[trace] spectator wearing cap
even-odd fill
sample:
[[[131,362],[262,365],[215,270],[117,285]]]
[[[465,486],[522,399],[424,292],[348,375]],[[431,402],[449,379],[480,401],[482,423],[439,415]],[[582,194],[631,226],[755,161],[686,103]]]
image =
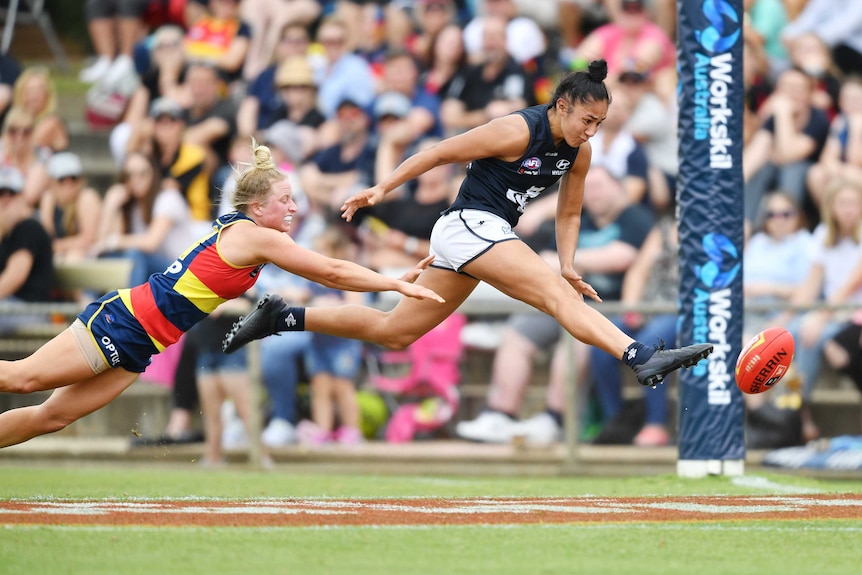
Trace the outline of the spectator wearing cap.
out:
[[[110,137],[110,147],[117,168],[123,164],[127,145],[133,131],[146,121],[150,104],[159,98],[164,97],[186,106],[192,100],[184,83],[187,66],[187,62],[183,46],[183,29],[174,25],[165,25],[160,27],[153,33],[149,50],[148,67],[141,73],[140,83],[131,95],[122,116],[122,120],[113,127]]]
[[[305,157],[321,148],[324,142],[324,138],[322,134],[326,120],[323,115],[317,107],[317,86],[311,66],[306,58],[300,57],[295,57],[281,63],[277,71],[276,80],[278,87],[279,100],[281,104],[280,108],[272,117],[273,122],[268,127],[286,121],[298,127],[302,135],[302,144],[301,149]]]
[[[611,21],[590,33],[577,48],[577,60],[571,64],[573,68],[585,68],[588,61],[601,57],[607,61],[609,77],[614,78],[627,70],[653,74],[666,71],[673,72],[675,63],[675,45],[664,31],[651,20],[642,0],[622,0],[619,9],[611,11]]]
[[[51,241],[41,224],[35,219],[28,216],[29,210],[23,201],[24,180],[17,168],[5,166],[0,168],[0,301],[46,302],[50,301],[54,284],[54,274]],[[5,314],[0,317],[0,332],[5,333],[30,319]]]
[[[300,168],[300,181],[313,209],[335,219],[344,200],[359,187],[368,185],[373,179],[375,146],[370,130],[371,119],[366,111],[365,107],[354,101],[346,99],[337,108],[337,124],[339,136],[338,142],[321,150]]]
[[[79,157],[71,152],[60,152],[52,156],[46,165],[50,181],[48,190],[42,197],[39,208],[39,218],[42,225],[52,239],[54,258],[57,262],[77,261],[87,257],[97,239],[99,222],[102,205],[101,195],[93,188],[85,185],[82,163]]]
[[[276,75],[283,62],[297,58],[304,58],[310,61],[309,49],[312,44],[308,29],[300,24],[288,24],[282,29],[280,40],[275,50],[275,61],[266,68],[249,83],[247,91],[241,102],[237,117],[238,132],[240,136],[249,137],[259,130],[263,130],[276,121],[283,108],[283,101],[279,93]],[[315,87],[318,82],[315,77]]]
[[[396,145],[409,146],[424,137],[442,137],[442,125],[440,119],[440,101],[438,97],[428,93],[420,82],[420,72],[416,61],[408,50],[401,48],[394,48],[387,52],[382,72],[380,97],[390,94],[400,94],[406,97],[409,106],[406,115],[402,116],[396,124],[388,128],[387,135]]]
[[[526,106],[535,104],[534,94],[524,71],[508,53],[506,47],[507,21],[497,15],[485,18],[483,30],[483,45],[484,63],[470,66],[456,75],[441,105],[441,116],[445,130],[450,133],[462,132],[483,124],[492,119],[501,117]]]
[[[209,228],[212,220],[213,206],[210,193],[209,174],[206,168],[206,150],[199,146],[183,140],[186,124],[186,112],[176,101],[164,97],[156,100],[150,106],[148,121],[142,123],[130,138],[127,153],[136,152],[154,156],[161,171],[160,176],[163,187],[173,187],[181,191],[190,208],[192,219],[199,223],[202,231]]]
[[[35,122],[31,113],[19,107],[14,107],[9,110],[5,118],[0,139],[0,166],[7,166],[16,168],[24,177],[24,187],[22,193],[22,197],[26,205],[33,209],[38,205],[42,195],[47,187],[48,177],[43,164],[38,157],[37,152],[32,140]]]
[[[329,121],[335,119],[341,103],[348,99],[363,107],[369,106],[375,95],[374,76],[370,66],[364,59],[348,50],[347,39],[348,30],[345,22],[335,17],[327,17],[322,21],[317,34],[317,41],[323,48],[326,58],[326,64],[319,79],[318,108]]]

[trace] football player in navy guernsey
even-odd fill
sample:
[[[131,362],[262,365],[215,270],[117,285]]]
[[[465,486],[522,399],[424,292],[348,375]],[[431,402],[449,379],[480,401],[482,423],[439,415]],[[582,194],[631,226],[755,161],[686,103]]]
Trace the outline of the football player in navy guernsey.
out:
[[[408,158],[381,182],[348,198],[342,206],[342,217],[349,222],[359,209],[379,203],[386,194],[434,167],[451,163],[470,163],[459,192],[451,207],[442,213],[431,235],[432,265],[423,271],[416,282],[443,296],[445,303],[404,298],[389,312],[361,306],[314,308],[290,307],[277,296],[264,296],[249,315],[239,320],[225,339],[223,349],[229,354],[249,341],[282,331],[305,330],[368,341],[388,348],[403,349],[442,321],[463,303],[481,280],[553,317],[576,339],[610,353],[633,369],[640,384],[654,386],[676,369],[693,366],[712,352],[713,345],[697,344],[678,349],[655,349],[630,338],[584,300],[584,295],[600,302],[600,296],[573,267],[578,242],[585,178],[591,159],[590,137],[594,136],[607,115],[611,97],[604,82],[608,67],[604,60],[591,61],[588,70],[573,72],[561,81],[548,104],[525,108],[445,140]],[[556,272],[513,232],[526,205],[560,180],[556,211],[556,236],[561,272]]]

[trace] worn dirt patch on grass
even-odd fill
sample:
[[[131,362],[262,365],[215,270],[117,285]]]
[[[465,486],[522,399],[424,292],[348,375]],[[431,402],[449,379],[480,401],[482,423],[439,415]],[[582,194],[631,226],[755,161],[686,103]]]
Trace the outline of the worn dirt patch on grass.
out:
[[[184,499],[180,500],[20,500],[0,501],[0,524],[194,526],[198,527],[392,525],[538,524],[547,523],[715,521],[784,519],[799,520],[862,518],[862,494],[837,495],[668,497],[626,498],[589,497],[577,498],[488,498],[448,499],[418,498],[392,499],[267,499],[245,500]]]

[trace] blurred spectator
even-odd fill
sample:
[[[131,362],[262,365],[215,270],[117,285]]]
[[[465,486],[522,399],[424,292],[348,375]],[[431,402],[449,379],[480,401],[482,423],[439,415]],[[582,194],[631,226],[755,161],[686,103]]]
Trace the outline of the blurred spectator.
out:
[[[535,103],[532,90],[524,71],[509,55],[506,49],[506,21],[499,17],[486,17],[484,22],[483,45],[484,63],[470,66],[456,75],[441,105],[441,116],[445,130],[449,133],[461,132],[483,124],[492,119],[504,116],[516,110]]]
[[[361,443],[363,439],[359,426],[359,412],[356,400],[355,380],[361,365],[363,343],[357,340],[312,333],[312,341],[305,353],[305,364],[311,379],[311,420],[302,420],[296,428],[298,442],[308,445],[320,445],[334,441],[346,445]],[[315,251],[330,257],[352,260],[350,239],[339,226],[328,228],[314,239]],[[366,294],[327,288],[311,281],[309,285],[312,295],[309,305],[320,306],[365,303]]]
[[[782,71],[788,66],[788,57],[786,48],[780,36],[787,23],[787,14],[784,0],[744,0],[743,5],[745,9],[744,35],[754,34],[763,50],[766,61],[767,67],[774,74]]]
[[[137,151],[147,155],[154,154],[161,172],[160,177],[164,180],[173,180],[177,183],[166,186],[179,188],[190,207],[192,220],[197,222],[201,233],[210,229],[211,215],[213,211],[209,182],[209,174],[206,169],[206,150],[200,146],[183,141],[186,125],[186,112],[175,102],[166,98],[159,98],[150,105],[149,118],[139,126],[129,139],[128,152]]]
[[[374,76],[368,63],[362,58],[348,51],[347,46],[347,26],[343,21],[334,17],[327,17],[321,23],[317,33],[317,42],[323,47],[327,63],[319,80],[318,107],[327,119],[334,119],[340,104],[348,98],[363,108],[370,105],[375,95]]]
[[[96,190],[85,185],[82,162],[79,157],[71,152],[60,152],[51,157],[47,165],[47,171],[50,178],[48,190],[42,197],[39,208],[39,220],[53,241],[53,252],[55,261],[73,261],[80,260],[88,256],[97,239],[99,223],[102,206],[102,197]]]
[[[2,125],[6,114],[12,104],[13,92],[13,88],[21,72],[20,64],[11,55],[7,54],[0,54],[0,125]]]
[[[238,131],[240,135],[250,136],[257,130],[265,129],[283,115],[284,102],[279,92],[279,86],[276,78],[277,70],[288,61],[297,58],[309,58],[309,49],[311,42],[308,30],[304,26],[296,24],[285,25],[275,52],[275,61],[266,68],[249,84],[246,96],[242,100],[237,118]],[[317,79],[312,79],[312,85],[317,86]]]
[[[621,0],[620,9],[611,12],[611,22],[596,29],[584,39],[578,48],[576,68],[585,68],[588,61],[598,58],[605,58],[608,63],[609,77],[613,79],[626,71],[633,71],[645,74],[655,74],[673,68],[675,63],[675,46],[666,33],[651,20],[642,0]]]
[[[804,225],[805,221],[801,208],[792,197],[780,191],[776,191],[764,198],[763,220],[759,222],[755,232],[745,245],[743,269],[745,303],[759,305],[777,305],[790,302],[802,285],[809,273],[811,251],[813,247],[812,236]],[[759,312],[747,312],[745,316],[744,341],[773,324],[781,313],[777,310]]]
[[[565,409],[566,351],[562,346],[554,356],[545,410],[521,422],[517,421],[525,390],[531,380],[534,358],[539,352],[552,349],[560,339],[561,327],[550,315],[531,313],[511,314],[504,330],[501,343],[495,352],[486,409],[474,420],[458,423],[456,433],[463,438],[490,443],[507,442],[515,435],[524,436],[529,443],[546,443],[560,440],[562,416]],[[620,300],[624,274],[636,259],[638,252],[653,224],[652,214],[645,207],[631,203],[621,183],[603,167],[592,167],[586,176],[583,211],[578,248],[575,257],[575,268],[596,290],[604,301]],[[553,231],[546,229],[544,235],[536,234],[531,244],[553,268],[559,266]],[[587,347],[579,344],[575,349],[579,359],[576,364],[586,373]],[[553,214],[548,214],[547,222],[552,222]]]
[[[429,253],[431,231],[441,212],[448,208],[457,190],[452,180],[453,166],[442,165],[425,172],[401,190],[396,190],[389,194],[393,198],[364,210],[361,217],[356,220],[360,226],[364,264],[377,270],[410,268],[418,258],[424,257]],[[391,150],[392,144],[384,139],[378,148],[377,173],[391,173],[400,162],[400,158]],[[425,139],[417,147],[417,152],[437,144],[437,139]]]
[[[51,299],[54,282],[54,272],[51,241],[44,229],[36,219],[29,217],[30,210],[21,197],[24,187],[22,174],[13,167],[1,167],[0,172],[0,301],[46,302]],[[5,332],[30,322],[32,318],[4,314],[0,319],[0,332]]]
[[[743,170],[745,181],[745,216],[748,223],[757,220],[762,197],[770,190],[778,188],[787,193],[800,205],[804,205],[807,193],[805,183],[808,170],[817,160],[828,136],[829,124],[826,114],[821,109],[813,107],[811,101],[815,82],[801,70],[789,69],[779,75],[775,91],[767,103],[771,115],[743,149]]]
[[[832,368],[850,378],[862,394],[862,315],[858,311],[852,319],[846,322],[838,333],[824,344],[824,357]]]
[[[26,206],[34,210],[39,203],[48,183],[48,176],[43,164],[39,159],[33,140],[35,122],[31,113],[19,107],[14,107],[9,110],[4,120],[0,142],[0,167],[14,167],[24,178],[24,185],[21,194]]]
[[[677,317],[676,313],[647,316],[638,311],[639,304],[676,304],[678,300],[679,274],[679,246],[677,225],[674,216],[665,216],[653,227],[624,277],[620,301],[629,309],[612,320],[622,330],[638,340],[656,345],[673,344],[677,338]],[[605,424],[596,442],[617,443],[633,443],[640,446],[660,446],[669,444],[667,394],[668,381],[654,388],[644,388],[645,415],[643,424],[632,440],[622,430],[640,422],[619,421],[631,415],[624,410],[623,387],[623,376],[618,359],[597,348],[590,349],[589,368],[594,391],[600,403]]]
[[[633,103],[626,90],[613,90],[613,106],[609,107],[608,114],[601,128],[591,140],[591,166],[603,166],[616,178],[621,181],[632,203],[642,203],[660,212],[666,205],[653,205],[648,194],[648,161],[644,149],[636,140],[626,125],[631,115]]]
[[[815,205],[820,205],[825,191],[836,178],[855,181],[862,183],[862,76],[850,76],[843,81],[839,97],[840,114],[831,123],[829,135],[817,163],[809,169],[807,182],[809,191]]]
[[[204,428],[205,448],[201,463],[206,466],[224,466],[224,452],[225,444],[225,422],[222,417],[222,406],[227,401],[231,401],[245,428],[245,437],[249,436],[251,408],[249,388],[251,384],[248,373],[246,349],[237,354],[226,355],[221,350],[221,340],[230,328],[236,316],[249,310],[250,302],[240,299],[227,301],[192,329],[196,331],[199,342],[196,365],[196,380]],[[271,463],[264,447],[264,463]]]
[[[395,39],[390,39],[389,46],[405,45],[410,51],[425,67],[429,67],[433,59],[433,46],[435,39],[445,27],[456,26],[460,29],[457,18],[456,8],[452,0],[416,0],[413,4],[413,19],[416,24],[415,28],[416,32],[404,42],[399,42]]]
[[[195,19],[187,21],[187,27],[184,44],[186,57],[189,61],[206,61],[214,65],[223,75],[225,80],[231,83],[241,78],[242,69],[249,51],[251,32],[249,25],[240,18],[239,0],[209,0],[203,13]]]
[[[750,27],[745,27],[743,37],[743,84],[744,88],[743,145],[747,145],[762,123],[760,115],[764,104],[774,88],[771,78],[770,66],[763,48],[763,44],[760,38]]]
[[[792,50],[793,45],[804,33],[814,33],[831,49],[835,64],[846,74],[862,71],[862,4],[855,0],[807,0],[803,9],[796,17],[791,17],[790,22],[783,30],[782,37]]]
[[[166,25],[159,28],[153,33],[150,48],[150,67],[141,76],[141,85],[130,103],[123,121],[136,122],[146,117],[150,103],[160,97],[168,97],[182,104],[188,104],[190,100],[188,92],[184,87],[187,62],[183,46],[183,29],[174,25]]]
[[[134,262],[130,283],[134,281],[136,285],[144,283],[151,274],[163,272],[183,249],[197,237],[191,223],[190,209],[181,192],[174,186],[168,185],[162,188],[160,169],[153,157],[134,151],[125,158],[119,181],[108,189],[105,196],[97,243],[93,251],[99,255],[115,254],[131,258]]]
[[[420,138],[426,136],[442,136],[442,127],[440,121],[440,102],[438,97],[427,93],[419,82],[419,69],[412,55],[405,49],[396,48],[388,51],[385,56],[378,100],[390,94],[400,94],[406,97],[410,107],[405,115],[387,129],[388,137],[394,143],[405,146],[415,143]]]
[[[464,43],[469,61],[475,65],[484,62],[484,28],[487,18],[494,17],[503,19],[506,23],[506,49],[508,53],[518,64],[523,65],[541,58],[547,50],[547,43],[544,33],[537,23],[531,17],[518,14],[518,7],[513,0],[485,0],[481,16],[476,16],[468,22],[463,31]]]
[[[321,3],[315,0],[241,0],[240,5],[240,14],[244,22],[248,22],[251,28],[250,43],[243,71],[244,78],[249,81],[258,77],[273,61],[280,62],[278,45],[282,42],[286,27],[307,28],[316,20],[321,12]]]
[[[185,109],[187,123],[183,138],[183,142],[206,149],[207,155],[207,171],[214,173],[217,168],[227,163],[227,154],[230,143],[236,132],[236,107],[232,99],[226,97],[224,82],[215,67],[208,63],[201,62],[189,64],[186,74],[186,82],[191,98],[191,105]],[[215,182],[215,186],[220,186],[222,182]]]
[[[458,73],[462,71],[466,64],[466,54],[463,43],[461,28],[455,24],[449,24],[443,28],[432,38],[428,64],[420,79],[420,84],[427,93],[443,98],[448,92],[452,82]]]
[[[329,215],[337,213],[345,199],[359,186],[366,185],[373,179],[375,151],[370,131],[370,119],[363,106],[347,98],[337,108],[337,124],[339,135],[339,142],[322,150],[313,156],[311,160],[302,166],[300,173],[301,186],[311,202],[312,210]]]
[[[829,119],[833,119],[836,111],[841,83],[839,79],[841,73],[834,64],[831,53],[826,45],[814,34],[803,34],[792,42],[790,53],[790,61],[791,65],[800,69],[814,80],[814,89],[811,101],[812,106],[819,108],[826,112]]]
[[[558,0],[558,30],[562,44],[559,51],[559,62],[566,68],[576,61],[577,49],[584,37],[597,27],[607,23],[609,18],[605,4],[605,0]]]
[[[791,317],[781,311],[781,306],[789,304],[803,287],[810,272],[812,250],[814,246],[812,235],[804,226],[805,218],[800,206],[789,196],[777,190],[764,198],[764,218],[745,246],[743,264],[744,298],[745,304],[775,306],[775,309],[759,311],[745,310],[742,341],[748,341],[763,329],[784,324]],[[759,413],[769,413],[770,407],[766,394],[743,396],[746,408],[753,417],[747,422],[757,430],[776,429],[775,421],[765,417],[759,417]],[[751,441],[759,441],[752,436]]]
[[[293,163],[298,164],[312,153],[317,151],[324,142],[320,131],[326,120],[317,107],[317,87],[311,67],[305,58],[295,57],[280,63],[275,79],[278,87],[278,94],[281,107],[271,115],[272,122],[266,126],[268,129],[287,122],[296,127],[301,137],[301,145]]]
[[[12,105],[26,110],[33,116],[35,123],[32,138],[32,145],[47,155],[53,152],[67,150],[69,143],[69,135],[64,121],[57,112],[57,97],[55,85],[47,68],[39,66],[25,69],[15,84]]]
[[[845,286],[852,276],[852,268],[847,262],[858,262],[862,257],[862,185],[846,182],[836,181],[826,193],[821,209],[822,223],[814,230],[812,265],[801,289],[794,292],[793,304],[810,304],[818,301],[835,302],[839,293],[842,301],[862,303],[862,286],[849,293]],[[785,323],[794,337],[796,344],[794,363],[800,375],[803,393],[803,400],[806,404],[817,381],[821,367],[821,356],[824,344],[843,328],[849,313],[844,311],[815,310],[795,316],[788,324],[789,313],[782,316],[781,323]],[[805,408],[802,413],[803,419],[803,440],[815,439],[820,433]]]
[[[619,79],[626,92],[625,98],[630,98],[632,102],[632,110],[626,126],[637,142],[641,144],[646,154],[649,165],[649,203],[656,210],[672,209],[676,195],[676,179],[679,168],[679,143],[677,135],[677,110],[675,100],[661,97],[658,84],[668,76],[658,78],[633,71],[629,71],[622,74]]]
[[[134,45],[145,35],[145,27],[141,17],[149,4],[148,0],[87,0],[85,6],[88,31],[96,53],[97,59],[89,66],[81,70],[79,77],[82,82],[93,83],[103,79],[110,81],[121,77],[134,69],[133,57]]]

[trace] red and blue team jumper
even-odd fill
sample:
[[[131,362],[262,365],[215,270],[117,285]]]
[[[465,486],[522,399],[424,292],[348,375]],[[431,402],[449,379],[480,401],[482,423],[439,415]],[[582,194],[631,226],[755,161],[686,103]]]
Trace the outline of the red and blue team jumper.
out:
[[[215,220],[212,232],[201,239],[185,252],[162,273],[151,275],[146,283],[130,289],[112,291],[90,305],[77,317],[84,323],[110,367],[120,367],[133,372],[143,372],[149,364],[151,357],[177,341],[186,331],[206,317],[225,301],[239,297],[254,285],[264,264],[247,267],[238,267],[225,260],[219,252],[218,243],[222,230],[240,221],[253,221],[242,212],[233,212]]]

